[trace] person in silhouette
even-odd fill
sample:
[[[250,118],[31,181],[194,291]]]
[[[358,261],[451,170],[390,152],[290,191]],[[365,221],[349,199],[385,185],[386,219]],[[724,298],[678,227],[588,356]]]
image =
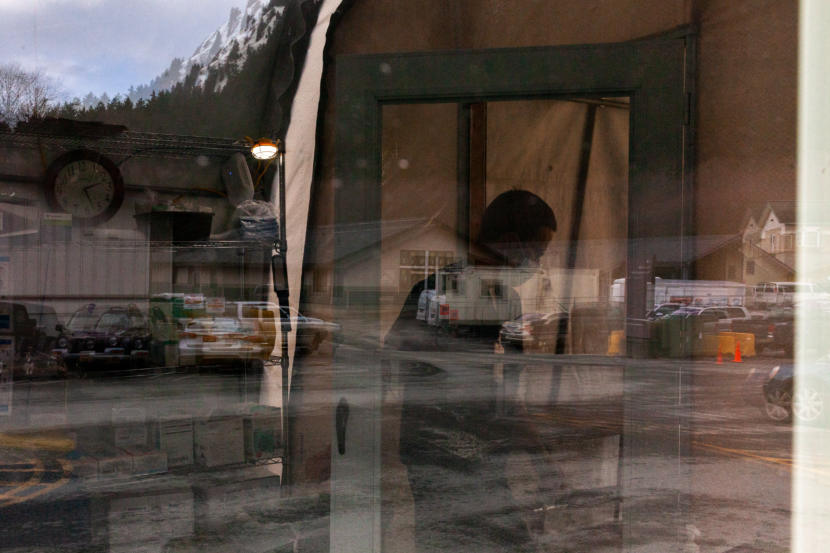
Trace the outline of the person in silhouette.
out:
[[[500,322],[489,319],[453,336],[416,318],[419,297],[425,289],[435,289],[435,274],[413,286],[386,338],[385,349],[390,353],[386,369],[396,374],[390,380],[399,383],[400,411],[399,459],[405,470],[414,507],[414,541],[417,552],[472,550],[479,551],[521,551],[534,549],[532,534],[540,532],[540,481],[556,488],[562,484],[558,472],[543,474],[538,462],[543,446],[534,430],[519,414],[523,407],[505,395],[504,389],[515,389],[521,365],[504,363],[503,356],[490,355],[499,351]],[[557,228],[554,212],[539,196],[525,190],[511,190],[496,197],[485,209],[477,242],[471,250],[477,267],[485,267],[488,275],[537,267]],[[512,310],[505,320],[519,316],[521,302],[516,291],[503,284],[480,285],[479,312],[486,312],[488,303],[506,299]],[[439,356],[441,362],[426,362],[418,358],[435,351],[448,352],[471,352],[468,356]],[[516,472],[534,473],[531,481]]]

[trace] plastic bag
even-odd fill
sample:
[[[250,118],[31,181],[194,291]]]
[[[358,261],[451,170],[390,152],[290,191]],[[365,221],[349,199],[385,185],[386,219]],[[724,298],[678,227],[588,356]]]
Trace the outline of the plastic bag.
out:
[[[242,240],[263,241],[272,241],[277,239],[279,235],[279,226],[276,213],[272,204],[264,201],[256,200],[248,200],[241,203],[237,206],[237,213],[239,218],[241,231]]]

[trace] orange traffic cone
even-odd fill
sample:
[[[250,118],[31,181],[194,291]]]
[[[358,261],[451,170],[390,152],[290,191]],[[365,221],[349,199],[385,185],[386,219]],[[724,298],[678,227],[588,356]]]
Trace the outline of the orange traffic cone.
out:
[[[740,345],[740,343],[736,340],[735,354],[734,357],[733,362],[738,363],[742,363]]]
[[[719,343],[717,353],[716,364],[722,364],[723,362],[723,358],[721,349],[721,345]]]

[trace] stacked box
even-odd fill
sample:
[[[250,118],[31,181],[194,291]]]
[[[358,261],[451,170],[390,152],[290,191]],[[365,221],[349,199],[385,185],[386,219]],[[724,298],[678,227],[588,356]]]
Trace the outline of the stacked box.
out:
[[[167,455],[167,464],[170,468],[193,465],[194,461],[194,441],[193,420],[189,417],[174,418],[170,417],[159,420],[154,427],[154,443],[156,447]]]
[[[244,463],[243,428],[243,419],[237,415],[215,414],[207,418],[194,421],[194,459],[197,464],[207,467],[211,467]]]
[[[132,475],[133,471],[133,461],[131,456],[123,451],[103,443],[94,443],[83,448],[80,452],[79,458],[88,457],[94,459],[97,463],[97,472],[98,478],[108,478]]]
[[[275,458],[282,454],[281,412],[280,408],[261,405],[255,405],[245,410],[244,421],[244,438],[245,460],[250,463]]]
[[[167,456],[164,452],[146,447],[139,446],[135,446],[122,450],[132,458],[132,474],[137,475],[142,475],[159,474],[167,472],[168,468]]]
[[[146,421],[146,411],[142,408],[112,408],[112,420],[114,435],[114,443],[117,448],[127,448],[135,446],[146,446],[148,443],[148,435]]]

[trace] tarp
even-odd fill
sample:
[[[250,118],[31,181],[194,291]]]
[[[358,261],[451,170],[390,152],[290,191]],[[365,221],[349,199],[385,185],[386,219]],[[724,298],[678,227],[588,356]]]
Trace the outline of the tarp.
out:
[[[285,139],[286,149],[285,163],[286,183],[286,224],[287,258],[290,305],[294,312],[299,308],[302,273],[314,165],[318,112],[324,63],[323,57],[327,34],[332,15],[343,0],[323,0],[316,26],[312,29],[307,54],[292,105],[290,120]],[[278,366],[273,366],[266,372],[262,399],[268,404],[281,404],[281,379]],[[289,338],[289,353],[290,357],[288,382],[290,387],[296,339],[296,328],[292,328]],[[279,209],[277,180],[272,185],[272,203]],[[270,301],[277,302],[271,285]],[[280,351],[275,349],[274,355]]]

